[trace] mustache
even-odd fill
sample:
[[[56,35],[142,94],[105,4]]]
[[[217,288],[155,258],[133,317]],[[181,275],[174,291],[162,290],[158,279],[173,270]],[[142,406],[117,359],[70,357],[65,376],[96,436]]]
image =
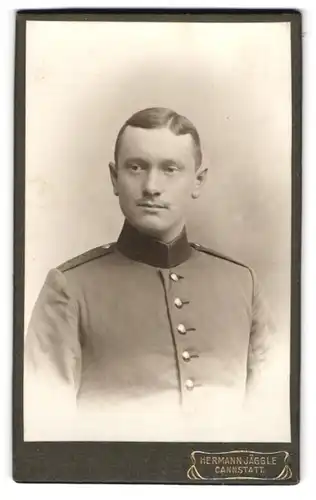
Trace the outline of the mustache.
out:
[[[169,203],[164,202],[160,201],[156,201],[151,199],[146,198],[148,199],[141,199],[136,202],[137,206],[141,206],[155,208],[162,208],[167,209],[170,207]]]

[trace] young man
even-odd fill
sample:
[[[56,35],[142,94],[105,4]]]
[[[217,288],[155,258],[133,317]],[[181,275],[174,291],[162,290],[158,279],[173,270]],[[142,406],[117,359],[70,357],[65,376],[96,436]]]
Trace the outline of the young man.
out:
[[[57,439],[84,439],[163,439],[167,438],[185,440],[196,439],[238,439],[234,432],[245,401],[246,392],[265,375],[267,357],[272,338],[272,328],[254,272],[245,265],[188,241],[185,220],[192,201],[198,197],[207,177],[207,169],[203,166],[199,135],[191,121],[171,110],[163,108],[150,108],[135,113],[123,126],[116,141],[114,161],[109,164],[114,193],[118,198],[125,222],[117,242],[93,249],[50,271],[34,308],[26,339],[25,352],[25,436],[42,432],[43,438],[50,435]]]

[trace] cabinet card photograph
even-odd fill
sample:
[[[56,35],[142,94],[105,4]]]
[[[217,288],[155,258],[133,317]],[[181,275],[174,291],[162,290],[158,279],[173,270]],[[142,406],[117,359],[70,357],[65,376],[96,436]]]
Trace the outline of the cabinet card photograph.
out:
[[[43,480],[39,466],[25,464],[35,448],[43,446],[42,467],[51,468],[50,447],[101,446],[106,450],[125,445],[126,449],[164,446],[165,454],[179,453],[184,470],[164,472],[157,457],[155,474],[142,455],[135,481],[169,482],[234,481],[297,481],[299,372],[300,174],[300,13],[290,12],[282,14],[154,14],[33,12],[17,13],[15,203],[15,381],[14,416],[16,420],[17,476],[21,480]],[[93,477],[104,481],[116,479],[104,463]],[[133,481],[122,465],[121,480]],[[81,480],[70,473],[64,480]]]

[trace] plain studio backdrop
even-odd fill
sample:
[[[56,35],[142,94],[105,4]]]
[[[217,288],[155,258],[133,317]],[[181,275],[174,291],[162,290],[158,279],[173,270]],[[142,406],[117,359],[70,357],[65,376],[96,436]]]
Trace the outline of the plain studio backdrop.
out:
[[[278,407],[274,428],[277,441],[290,440],[289,413],[290,283],[291,233],[291,72],[290,27],[289,23],[175,23],[27,22],[26,85],[26,214],[25,275],[25,326],[27,326],[33,306],[49,269],[89,249],[116,240],[123,221],[116,198],[113,194],[108,170],[118,130],[129,116],[140,109],[153,106],[169,107],[186,116],[196,125],[201,138],[205,165],[209,168],[208,180],[200,199],[194,202],[188,225],[190,240],[208,246],[252,266],[263,286],[277,326],[278,353],[277,368],[271,379],[271,402]],[[266,439],[254,431],[254,438]]]

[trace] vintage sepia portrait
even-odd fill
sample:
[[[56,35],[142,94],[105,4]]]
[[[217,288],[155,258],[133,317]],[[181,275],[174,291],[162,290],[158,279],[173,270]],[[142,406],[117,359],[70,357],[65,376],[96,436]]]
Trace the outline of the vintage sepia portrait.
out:
[[[172,22],[135,20],[55,19],[27,19],[25,31],[25,208],[23,398],[23,438],[25,442],[108,442],[291,443],[291,271],[292,239],[292,75],[291,22],[274,22]]]

